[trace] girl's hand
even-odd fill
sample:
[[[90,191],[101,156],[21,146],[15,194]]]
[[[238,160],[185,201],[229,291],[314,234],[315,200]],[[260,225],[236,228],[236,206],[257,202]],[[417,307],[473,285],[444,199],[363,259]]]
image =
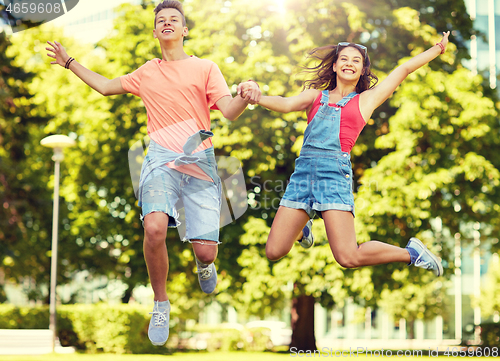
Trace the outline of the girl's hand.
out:
[[[450,31],[447,32],[443,32],[443,36],[441,40],[440,41],[440,42],[444,47],[445,50],[448,43],[448,38],[450,34]]]
[[[248,104],[258,104],[259,101],[261,97],[261,92],[259,87],[257,83],[253,81],[248,81],[246,82],[240,83],[237,88],[237,94],[241,96]]]
[[[46,47],[47,52],[48,51],[52,53],[47,53],[47,55],[56,60],[51,62],[51,64],[58,64],[63,67],[64,67],[69,57],[66,52],[64,48],[61,44],[56,41],[52,42],[48,41],[46,42],[52,47]]]

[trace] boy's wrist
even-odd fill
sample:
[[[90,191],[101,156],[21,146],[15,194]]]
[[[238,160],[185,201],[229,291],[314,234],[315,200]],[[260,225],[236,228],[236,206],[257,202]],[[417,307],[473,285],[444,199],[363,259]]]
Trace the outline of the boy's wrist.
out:
[[[260,90],[260,87],[258,83],[254,80],[252,79],[250,79],[247,81],[255,83]]]
[[[64,67],[66,68],[64,69],[69,69],[69,67],[71,63],[71,62],[75,60],[74,58],[70,57],[66,62]]]

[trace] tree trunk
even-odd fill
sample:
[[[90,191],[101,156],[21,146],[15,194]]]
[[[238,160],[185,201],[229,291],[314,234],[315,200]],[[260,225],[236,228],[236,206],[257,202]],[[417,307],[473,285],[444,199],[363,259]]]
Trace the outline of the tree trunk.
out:
[[[415,321],[413,320],[409,320],[408,323],[408,339],[413,340],[415,339],[415,331],[414,329],[415,325]]]
[[[132,296],[133,290],[133,286],[129,284],[128,283],[128,287],[125,291],[122,297],[121,302],[124,303],[129,303],[130,300]]]
[[[294,347],[296,351],[312,351],[316,350],[316,343],[314,331],[314,307],[315,301],[313,296],[302,295],[296,298],[293,298],[292,303],[291,320],[292,336],[290,348]]]

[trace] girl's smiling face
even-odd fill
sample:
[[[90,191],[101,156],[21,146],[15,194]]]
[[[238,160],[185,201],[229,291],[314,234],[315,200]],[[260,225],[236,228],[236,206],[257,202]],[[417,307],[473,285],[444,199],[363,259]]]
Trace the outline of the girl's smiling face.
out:
[[[338,56],[337,62],[333,64],[333,70],[337,75],[340,79],[344,79],[348,81],[355,81],[357,82],[363,73],[363,56],[361,52],[356,48],[351,46],[347,46],[341,50]]]

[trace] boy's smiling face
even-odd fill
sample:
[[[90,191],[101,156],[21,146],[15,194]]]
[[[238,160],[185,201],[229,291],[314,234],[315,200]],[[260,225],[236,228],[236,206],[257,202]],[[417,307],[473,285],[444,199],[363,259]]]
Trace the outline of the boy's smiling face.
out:
[[[157,13],[155,22],[154,37],[160,40],[177,40],[181,39],[188,34],[188,29],[183,23],[183,18],[181,13],[176,9],[172,8],[168,8],[162,10]]]

